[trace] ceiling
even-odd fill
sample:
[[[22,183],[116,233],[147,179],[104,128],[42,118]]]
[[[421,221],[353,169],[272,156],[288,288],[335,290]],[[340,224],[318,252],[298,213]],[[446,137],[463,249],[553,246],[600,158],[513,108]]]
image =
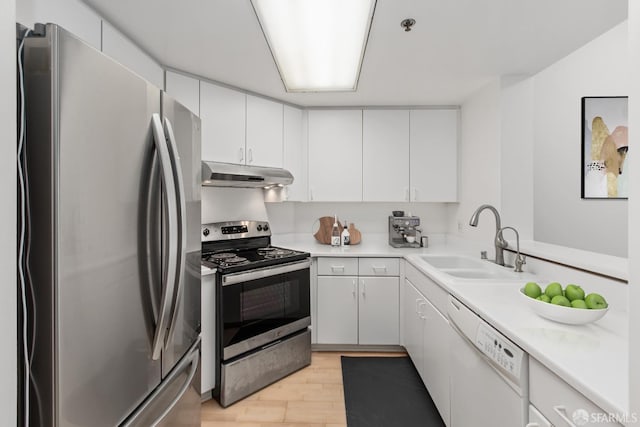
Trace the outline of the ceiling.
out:
[[[249,0],[83,0],[165,66],[302,106],[459,105],[472,93],[499,76],[530,74],[536,73],[626,19],[629,0],[378,0],[357,91],[337,93],[286,93]],[[411,32],[404,32],[399,23],[408,16],[418,21]]]

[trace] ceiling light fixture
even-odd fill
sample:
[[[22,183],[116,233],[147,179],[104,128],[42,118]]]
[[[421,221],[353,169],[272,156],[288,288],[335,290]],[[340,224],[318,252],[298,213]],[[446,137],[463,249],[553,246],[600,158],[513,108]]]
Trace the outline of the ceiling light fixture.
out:
[[[356,91],[358,80],[377,0],[251,0],[253,7],[273,56],[286,90],[292,92],[341,91]]]

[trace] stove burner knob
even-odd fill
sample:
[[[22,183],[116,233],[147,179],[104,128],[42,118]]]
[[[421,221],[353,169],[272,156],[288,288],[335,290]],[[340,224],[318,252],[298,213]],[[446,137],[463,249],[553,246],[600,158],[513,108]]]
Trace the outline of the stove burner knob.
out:
[[[263,227],[264,232],[265,231],[268,231],[269,229],[268,223],[267,225],[266,223]]]
[[[263,229],[261,224],[258,224],[257,227],[257,231],[262,231],[262,229]]]
[[[205,237],[209,235],[210,234],[210,230],[207,228],[205,228],[202,233],[203,233],[203,234]]]

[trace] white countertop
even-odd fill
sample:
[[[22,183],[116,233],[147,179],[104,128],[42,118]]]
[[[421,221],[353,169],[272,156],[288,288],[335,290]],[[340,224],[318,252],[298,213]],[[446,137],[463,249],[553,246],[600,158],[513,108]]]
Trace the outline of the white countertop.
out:
[[[628,376],[629,372],[628,349],[628,314],[624,311],[611,306],[608,313],[600,320],[591,324],[578,326],[566,325],[543,319],[523,305],[519,293],[523,281],[480,282],[469,280],[456,280],[419,259],[419,254],[461,254],[477,256],[477,246],[458,237],[443,235],[430,236],[429,248],[411,248],[397,249],[389,246],[385,235],[368,235],[361,245],[346,247],[333,247],[317,243],[311,235],[290,234],[272,236],[273,245],[310,252],[312,256],[365,257],[403,257],[450,293],[467,305],[481,317],[517,344],[524,350],[605,411],[622,414],[628,411]],[[524,246],[530,255],[619,278],[627,278],[627,264],[625,259],[598,254],[593,254],[568,248],[566,254],[560,246],[542,244],[538,242],[527,242]],[[595,257],[605,257],[604,266],[609,262],[610,270],[600,271],[604,259]],[[576,259],[582,259],[582,264],[575,265]]]
[[[469,280],[455,280],[414,256],[406,256],[406,260],[431,278],[528,353],[607,412],[623,414],[628,410],[628,317],[626,312],[611,307],[608,313],[597,322],[581,326],[566,325],[541,318],[522,303],[519,289],[523,286],[522,281],[512,282],[480,283]]]

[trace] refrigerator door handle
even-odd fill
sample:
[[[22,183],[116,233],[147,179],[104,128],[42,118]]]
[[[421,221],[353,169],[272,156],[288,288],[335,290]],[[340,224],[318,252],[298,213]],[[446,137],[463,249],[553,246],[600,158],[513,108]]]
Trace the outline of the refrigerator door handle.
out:
[[[192,348],[191,353],[184,357],[182,361],[176,366],[168,377],[163,381],[163,385],[157,388],[147,400],[119,427],[131,427],[139,425],[138,419],[145,413],[148,407],[152,405],[157,397],[161,395],[168,386],[189,367],[189,372],[185,381],[171,402],[166,407],[162,413],[151,423],[148,424],[151,426],[157,426],[171,411],[184,395],[187,391],[193,380],[198,368],[200,357],[200,348],[199,350],[200,337]]]
[[[152,116],[152,126],[154,137],[154,143],[159,159],[164,201],[165,215],[168,224],[167,243],[167,250],[163,267],[162,282],[163,287],[160,309],[152,346],[152,360],[159,360],[167,332],[169,319],[174,292],[177,261],[176,263],[177,243],[176,232],[178,228],[177,205],[174,176],[172,172],[171,162],[165,134],[160,117],[156,112]]]
[[[178,315],[178,310],[184,286],[184,275],[186,258],[187,227],[185,190],[182,169],[174,132],[170,121],[165,116],[164,121],[164,126],[167,138],[168,149],[174,177],[175,191],[177,199],[178,237],[175,285],[171,313],[169,330],[165,340],[165,346],[169,343],[173,335]]]

